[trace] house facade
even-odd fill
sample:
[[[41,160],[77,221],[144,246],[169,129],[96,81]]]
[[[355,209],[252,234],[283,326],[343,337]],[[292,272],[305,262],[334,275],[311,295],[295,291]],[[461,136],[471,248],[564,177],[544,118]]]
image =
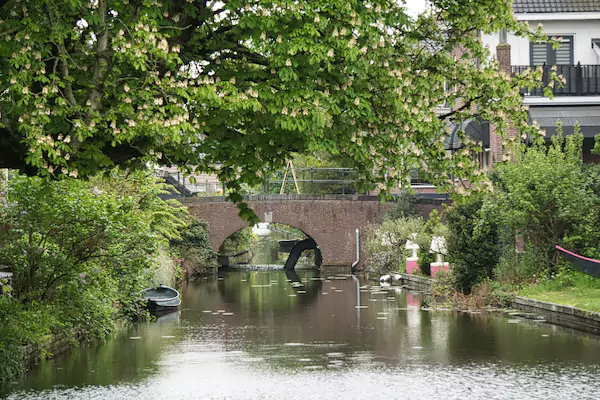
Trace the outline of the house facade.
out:
[[[585,162],[600,162],[600,157],[590,153],[594,145],[594,136],[600,133],[600,0],[515,0],[513,4],[514,15],[520,21],[526,21],[533,30],[540,24],[549,38],[560,38],[560,44],[557,48],[550,43],[533,43],[527,39],[501,33],[481,36],[483,41],[497,58],[502,69],[515,74],[532,67],[543,69],[543,79],[548,84],[551,69],[564,76],[565,82],[562,86],[556,85],[552,88],[553,98],[544,97],[542,89],[523,89],[524,103],[528,105],[531,122],[535,121],[547,132],[547,139],[556,134],[556,123],[560,120],[563,124],[563,134],[571,134],[576,123],[580,125],[584,138],[583,158]]]

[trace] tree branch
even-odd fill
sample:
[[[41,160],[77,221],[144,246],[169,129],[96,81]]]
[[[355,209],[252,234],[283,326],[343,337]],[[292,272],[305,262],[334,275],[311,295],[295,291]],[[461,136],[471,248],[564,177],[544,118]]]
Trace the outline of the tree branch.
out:
[[[107,11],[107,4],[106,0],[99,0],[98,7],[98,12],[100,19],[101,31],[96,35],[97,37],[96,60],[93,75],[93,86],[89,98],[92,110],[97,111],[101,109],[102,105],[102,99],[104,92],[104,84],[109,71],[108,42],[108,28],[106,19]]]

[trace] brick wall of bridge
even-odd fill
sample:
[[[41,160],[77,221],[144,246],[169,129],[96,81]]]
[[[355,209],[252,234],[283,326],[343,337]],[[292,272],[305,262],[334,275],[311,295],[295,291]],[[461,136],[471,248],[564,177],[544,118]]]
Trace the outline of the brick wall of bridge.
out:
[[[394,202],[382,203],[376,199],[357,196],[316,196],[312,198],[304,198],[289,196],[251,196],[247,201],[263,223],[265,219],[265,213],[272,213],[272,222],[288,225],[299,229],[314,239],[321,249],[324,265],[351,265],[355,260],[355,230],[359,229],[362,245],[365,227],[370,223],[379,223],[387,211],[394,207]],[[216,252],[228,236],[245,227],[248,224],[239,218],[237,209],[234,205],[219,198],[192,198],[183,200],[191,214],[206,221],[209,226],[209,236],[212,247]],[[441,209],[441,203],[435,204],[417,204],[417,209],[426,217],[433,208]],[[361,260],[364,259],[361,247]]]

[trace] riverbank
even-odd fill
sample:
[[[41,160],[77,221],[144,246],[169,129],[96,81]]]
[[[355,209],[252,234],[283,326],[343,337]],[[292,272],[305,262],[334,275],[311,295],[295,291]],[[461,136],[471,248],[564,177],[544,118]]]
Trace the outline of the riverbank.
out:
[[[176,202],[162,200],[159,196],[164,193],[164,185],[145,173],[115,174],[86,181],[70,180],[47,182],[37,178],[14,175],[6,190],[6,205],[0,208],[0,221],[4,222],[0,234],[0,264],[8,266],[13,278],[8,289],[3,285],[0,303],[0,385],[24,372],[35,362],[63,352],[83,341],[103,341],[118,329],[118,324],[148,319],[149,314],[142,296],[142,289],[163,284],[175,287],[183,278],[184,260],[187,264],[216,264],[207,237],[205,225],[192,219],[186,209]]]
[[[595,278],[578,271],[570,271],[567,273],[562,273],[552,279],[542,281],[536,284],[526,286],[516,292],[518,295],[542,301],[559,304],[595,312],[600,312],[600,279]]]
[[[600,297],[590,297],[595,294],[584,294],[583,287],[599,284],[584,277],[579,279],[579,285],[572,293],[556,291],[552,292],[544,292],[549,288],[556,288],[556,282],[548,282],[529,287],[519,292],[515,293],[512,299],[508,297],[503,300],[507,301],[503,310],[510,316],[520,316],[525,318],[543,322],[548,322],[561,326],[572,328],[589,333],[600,334],[600,314],[588,308],[580,308],[567,303],[559,303],[539,300],[539,297],[552,298],[562,298],[568,301],[586,301],[584,305],[600,303]],[[400,273],[402,279],[396,283],[409,289],[427,293],[431,296],[430,298],[435,303],[435,296],[444,295],[440,292],[440,285],[434,279],[422,276]],[[490,292],[484,294],[476,293],[469,296],[452,293],[453,298],[446,301],[444,307],[451,303],[458,308],[486,308],[498,311],[497,304],[490,305]],[[516,294],[531,293],[537,294],[538,298],[531,298]],[[463,307],[457,307],[457,298]],[[513,312],[519,310],[525,313]]]

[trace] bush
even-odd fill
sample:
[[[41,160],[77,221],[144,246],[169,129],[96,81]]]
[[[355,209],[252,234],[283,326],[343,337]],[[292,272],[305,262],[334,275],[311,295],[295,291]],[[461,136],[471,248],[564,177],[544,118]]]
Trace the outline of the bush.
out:
[[[523,253],[517,253],[514,251],[507,251],[500,259],[498,264],[494,270],[494,278],[498,281],[502,283],[514,285],[521,285],[534,282],[540,277],[540,271],[545,270],[539,266],[544,263],[544,254],[539,250],[528,245]]]
[[[183,260],[183,264],[185,272],[188,278],[193,278],[216,272],[218,266],[216,260],[216,253],[213,251],[209,241],[206,222],[199,220],[195,220],[184,229],[182,230],[181,239],[172,240],[171,245]]]
[[[425,223],[421,217],[403,217],[395,220],[387,219],[380,225],[372,225],[367,228],[367,232],[365,244],[366,263],[369,270],[381,273],[402,270],[404,269],[405,253],[405,247],[407,240],[418,241],[419,236],[424,234]]]
[[[560,244],[564,247],[590,258],[596,259],[600,259],[600,229],[597,228],[600,226],[600,164],[582,164],[582,170],[585,180],[585,187],[593,194],[591,202],[593,204],[584,216],[584,221],[574,225],[572,229],[564,236]]]
[[[449,307],[461,310],[468,310],[481,309],[485,307],[511,307],[514,300],[514,294],[510,291],[508,287],[488,279],[474,285],[473,286],[470,294],[465,294],[455,290],[457,277],[452,270],[449,272],[440,272],[436,277],[432,285],[432,291],[429,300],[430,304],[435,307]]]
[[[447,239],[449,233],[446,225],[441,223],[441,217],[436,209],[435,209],[430,212],[429,217],[425,223],[421,232],[411,240],[419,245],[419,259],[418,263],[420,272],[426,276],[430,276],[430,264],[436,261],[436,254],[431,252],[431,244],[433,236],[440,236]]]
[[[111,177],[93,179],[89,182],[67,179],[55,182],[48,182],[38,178],[15,176],[8,186],[4,206],[0,208],[0,219],[6,224],[0,231],[0,264],[9,265],[14,273],[12,299],[0,296],[0,352],[15,354],[23,346],[32,351],[34,356],[42,356],[47,342],[55,336],[66,342],[84,339],[105,338],[115,327],[115,320],[145,318],[148,314],[141,300],[143,289],[151,285],[155,267],[154,254],[172,238],[178,237],[186,210],[158,199],[158,195],[163,189],[153,176],[138,174],[116,174]],[[0,369],[0,379],[6,379],[18,370],[17,364]]]
[[[521,235],[525,244],[540,250],[537,254],[541,257],[538,267],[540,273],[551,268],[556,263],[557,258],[554,246],[566,237],[597,228],[590,226],[594,218],[590,219],[590,214],[596,216],[598,201],[597,197],[586,183],[586,177],[582,171],[581,154],[583,136],[577,132],[564,139],[559,125],[557,135],[552,137],[551,145],[547,146],[542,142],[529,148],[514,162],[502,164],[496,168],[494,193],[490,198],[490,203],[485,212],[495,216],[498,224],[507,228],[506,234],[503,238],[508,247],[514,247],[517,233]]]
[[[480,194],[474,194],[470,196],[459,199],[450,207],[446,208],[446,218],[449,231],[448,240],[448,260],[452,267],[455,278],[456,289],[463,293],[470,293],[473,286],[492,277],[493,268],[498,262],[500,253],[497,222],[490,215],[482,216],[482,207],[486,197]]]
[[[418,263],[419,269],[422,275],[426,276],[430,276],[431,275],[430,268],[430,264],[436,261],[436,255],[425,250],[421,249],[419,253],[419,258]]]
[[[452,302],[455,291],[454,286],[455,286],[453,273],[451,272],[440,271],[436,276],[432,283],[431,290],[431,296],[429,304],[435,306],[447,306],[449,307],[454,305]]]
[[[40,354],[44,354],[49,343],[49,333],[52,326],[56,324],[55,318],[51,313],[51,309],[36,303],[25,305],[13,300],[6,296],[0,296],[0,361],[0,384],[4,383],[10,378],[23,372],[25,368],[25,363],[28,352],[34,351]]]

